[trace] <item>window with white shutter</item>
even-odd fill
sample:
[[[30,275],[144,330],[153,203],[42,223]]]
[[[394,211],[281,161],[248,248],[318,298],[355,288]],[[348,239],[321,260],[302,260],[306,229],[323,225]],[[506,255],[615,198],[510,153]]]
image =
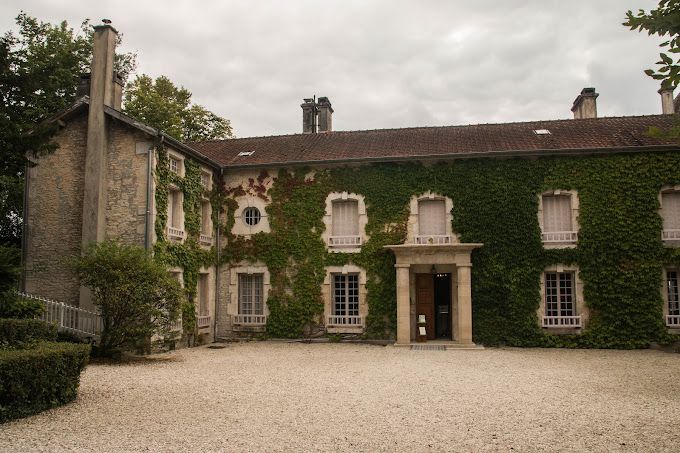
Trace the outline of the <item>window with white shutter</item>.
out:
[[[416,243],[423,244],[447,244],[451,243],[451,237],[447,233],[447,220],[446,204],[444,200],[418,200],[418,234],[416,238]]]
[[[662,238],[665,240],[680,240],[680,192],[663,192],[661,195],[661,214],[663,221],[663,229]]]
[[[354,200],[337,200],[332,203],[332,234],[330,238],[330,245],[335,247],[350,246],[356,246],[361,244],[359,225],[358,201]]]
[[[577,239],[577,234],[574,222],[572,204],[572,195],[551,195],[547,194],[542,196],[542,241],[548,243],[575,243]]]

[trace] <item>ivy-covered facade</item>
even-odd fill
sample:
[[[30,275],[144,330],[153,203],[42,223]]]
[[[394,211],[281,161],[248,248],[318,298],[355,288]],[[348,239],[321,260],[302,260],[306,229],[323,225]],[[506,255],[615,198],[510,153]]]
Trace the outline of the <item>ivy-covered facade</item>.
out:
[[[185,338],[221,339],[245,337],[268,338],[344,337],[393,340],[400,345],[418,341],[438,341],[453,344],[630,348],[671,340],[680,330],[680,302],[678,291],[680,228],[680,148],[674,142],[648,135],[649,127],[666,128],[673,124],[674,114],[617,118],[596,118],[595,91],[587,88],[574,102],[575,119],[471,126],[344,132],[333,132],[329,99],[303,103],[304,134],[183,144],[120,113],[113,102],[98,104],[92,94],[55,118],[62,127],[56,138],[60,146],[54,154],[36,159],[27,180],[25,261],[28,265],[24,290],[84,307],[88,299],[61,264],[63,257],[79,252],[86,237],[96,240],[112,237],[147,247],[183,284],[187,298],[178,326]],[[105,193],[103,200],[87,196],[94,188]],[[93,159],[100,167],[81,164]]]

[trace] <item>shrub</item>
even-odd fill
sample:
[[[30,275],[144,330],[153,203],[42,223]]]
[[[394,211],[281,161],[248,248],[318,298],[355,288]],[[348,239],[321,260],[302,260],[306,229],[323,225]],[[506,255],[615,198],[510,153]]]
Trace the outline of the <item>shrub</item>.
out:
[[[74,259],[74,265],[82,284],[92,290],[94,304],[98,307],[102,317],[103,329],[98,347],[98,353],[105,356],[113,354],[122,349],[132,349],[144,343],[154,335],[164,338],[171,335],[170,326],[171,322],[177,319],[182,299],[181,287],[177,281],[168,274],[166,266],[154,260],[148,252],[140,247],[122,245],[114,241],[104,241],[87,247],[83,255]]]
[[[76,397],[81,372],[87,364],[90,349],[89,345],[42,342],[29,349],[0,349],[0,423],[13,419],[23,417],[73,401]]]
[[[14,289],[10,289],[0,294],[0,318],[8,318],[31,319],[43,313],[44,311],[44,307],[41,302],[36,300],[23,298],[17,295]]]
[[[57,330],[55,325],[40,320],[26,319],[0,319],[0,347],[9,346],[20,346],[38,341],[55,341],[57,338]]]

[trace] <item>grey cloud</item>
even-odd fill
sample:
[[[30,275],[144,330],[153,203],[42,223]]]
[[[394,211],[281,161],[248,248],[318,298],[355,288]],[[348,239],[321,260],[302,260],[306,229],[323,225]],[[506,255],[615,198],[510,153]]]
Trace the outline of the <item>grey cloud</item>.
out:
[[[195,101],[232,120],[238,136],[282,134],[301,132],[300,100],[313,94],[329,96],[335,109],[334,127],[343,130],[568,118],[572,101],[583,86],[595,86],[601,94],[597,107],[601,116],[660,113],[657,84],[641,72],[655,62],[659,40],[626,30],[621,24],[626,9],[653,8],[657,2],[648,0],[551,1],[481,0],[475,2],[383,0],[367,1],[301,1],[297,2],[232,0],[145,2],[126,0],[105,4],[78,0],[65,4],[56,1],[26,0],[1,4],[3,31],[13,27],[12,19],[21,8],[40,19],[54,21],[65,19],[75,26],[86,16],[96,20],[107,16],[124,35],[124,49],[139,52],[139,71],[155,76],[163,74],[192,91]]]

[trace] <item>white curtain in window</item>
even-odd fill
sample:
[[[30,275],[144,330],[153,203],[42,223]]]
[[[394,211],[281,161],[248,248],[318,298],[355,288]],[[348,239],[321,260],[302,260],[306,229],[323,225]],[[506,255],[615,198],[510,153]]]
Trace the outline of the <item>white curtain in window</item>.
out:
[[[211,215],[210,202],[204,200],[201,204],[202,211],[201,226],[201,233],[203,234],[210,235],[212,232],[211,219]]]
[[[445,202],[442,200],[420,200],[418,205],[419,235],[446,235],[446,213]]]
[[[666,193],[662,193],[661,209],[663,221],[663,230],[680,230],[680,192],[668,192]]]
[[[198,296],[199,300],[199,316],[209,316],[208,302],[209,292],[208,288],[209,280],[208,281],[209,275],[207,274],[199,274]]]
[[[572,231],[571,202],[570,196],[566,195],[545,195],[543,198],[543,232],[565,232]]]
[[[355,200],[349,200],[347,201],[335,201],[332,205],[332,236],[359,236],[358,211],[358,202]]]

